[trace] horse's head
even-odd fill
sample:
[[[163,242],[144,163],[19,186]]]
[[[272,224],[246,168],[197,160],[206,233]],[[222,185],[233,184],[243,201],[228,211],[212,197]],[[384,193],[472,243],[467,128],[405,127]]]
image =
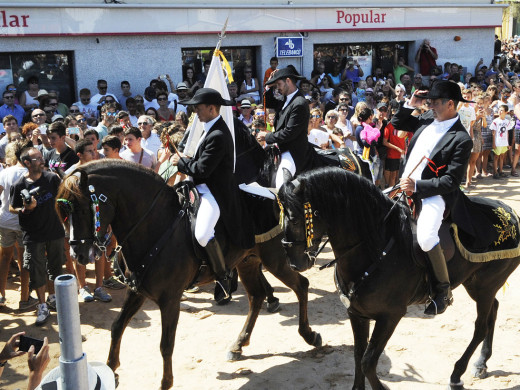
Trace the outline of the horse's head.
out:
[[[325,233],[325,226],[320,219],[319,211],[313,209],[311,204],[308,200],[304,199],[304,192],[298,180],[287,181],[283,184],[278,193],[278,198],[283,214],[283,222],[284,238],[282,242],[290,261],[291,266],[298,271],[304,271],[313,266],[317,255],[318,248],[322,238]]]
[[[107,231],[115,213],[113,205],[105,194],[101,192],[83,169],[78,169],[71,175],[65,178],[58,191],[56,208],[60,218],[69,231],[69,240],[71,256],[75,258],[82,264],[86,265],[96,257],[99,257],[110,239]]]

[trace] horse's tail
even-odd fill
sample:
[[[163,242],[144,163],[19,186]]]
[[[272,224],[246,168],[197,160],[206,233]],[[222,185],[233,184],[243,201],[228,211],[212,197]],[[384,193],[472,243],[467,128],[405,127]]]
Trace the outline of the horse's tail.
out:
[[[278,168],[280,163],[281,153],[279,149],[276,145],[270,145],[265,148],[266,157],[265,157],[263,165],[259,173],[259,180],[261,185],[268,187],[272,185],[274,180],[274,176]]]

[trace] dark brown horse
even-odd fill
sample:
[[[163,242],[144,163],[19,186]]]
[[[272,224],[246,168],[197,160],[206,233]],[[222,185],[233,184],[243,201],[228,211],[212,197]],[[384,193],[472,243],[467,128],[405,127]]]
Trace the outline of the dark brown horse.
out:
[[[428,287],[426,281],[426,268],[417,266],[412,253],[412,235],[410,230],[408,209],[398,203],[392,210],[394,203],[366,179],[339,169],[327,168],[308,172],[301,175],[295,181],[285,183],[278,194],[284,210],[284,229],[289,257],[299,257],[303,252],[314,250],[324,234],[328,234],[336,260],[336,282],[343,294],[341,299],[347,306],[354,337],[355,375],[353,390],[365,389],[365,376],[374,390],[386,389],[379,379],[376,372],[378,360],[401,318],[406,314],[408,304],[425,303],[428,296]],[[495,322],[499,303],[494,296],[520,262],[520,257],[478,263],[467,261],[455,247],[455,254],[448,263],[452,288],[463,285],[478,307],[474,333],[470,343],[463,355],[455,364],[450,380],[451,390],[463,389],[461,377],[467,368],[469,360],[479,344],[483,342],[481,354],[475,365],[474,376],[485,377],[487,368],[486,363],[491,356]],[[376,321],[373,333],[369,335],[369,323],[371,319]]]
[[[75,256],[82,264],[87,262],[94,243],[102,247],[106,239],[107,226],[111,225],[123,253],[121,260],[137,276],[137,290],[129,289],[121,311],[112,327],[112,339],[107,364],[115,371],[119,365],[120,342],[125,328],[147,298],[153,300],[160,307],[162,323],[162,334],[160,348],[163,359],[163,375],[161,389],[173,387],[172,358],[182,292],[197,279],[199,284],[208,283],[214,280],[214,274],[207,268],[198,276],[201,263],[196,257],[178,196],[174,189],[168,187],[158,175],[138,165],[118,160],[101,160],[84,165],[63,181],[58,194],[58,211],[70,227],[70,243]],[[241,356],[243,346],[247,346],[256,320],[266,294],[262,283],[261,264],[297,294],[300,307],[299,333],[309,345],[321,346],[321,336],[310,328],[307,316],[308,280],[290,268],[281,245],[281,233],[247,251],[227,244],[226,257],[229,269],[236,267],[249,299],[249,312],[244,327],[228,353],[228,358],[234,360]]]

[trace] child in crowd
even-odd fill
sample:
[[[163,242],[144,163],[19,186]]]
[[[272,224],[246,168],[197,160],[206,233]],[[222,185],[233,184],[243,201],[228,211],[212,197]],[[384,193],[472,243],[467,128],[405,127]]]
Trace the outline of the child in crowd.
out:
[[[465,102],[461,102],[459,105],[458,112],[461,122],[469,134],[471,135],[471,129],[476,119],[476,115],[474,107],[469,103]],[[467,100],[471,100],[472,94],[470,90],[464,89],[462,93],[463,98]]]
[[[355,92],[356,96],[357,96],[358,102],[365,102],[366,100],[366,88],[367,88],[365,80],[360,80],[358,84],[358,86]]]
[[[498,112],[499,117],[492,121],[491,128],[493,139],[493,151],[495,155],[493,166],[494,171],[493,178],[495,179],[499,179],[503,177],[508,177],[508,175],[503,172],[503,165],[506,154],[510,147],[508,139],[508,131],[512,128],[511,124],[515,124],[510,119],[506,117],[509,109],[507,105],[500,105]]]

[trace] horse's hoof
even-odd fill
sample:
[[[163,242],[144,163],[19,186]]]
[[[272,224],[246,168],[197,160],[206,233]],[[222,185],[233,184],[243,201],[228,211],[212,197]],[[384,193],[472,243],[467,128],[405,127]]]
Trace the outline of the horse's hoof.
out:
[[[322,338],[320,334],[316,332],[314,332],[315,334],[314,340],[312,344],[315,347],[321,347],[322,345]]]
[[[488,376],[487,367],[474,367],[473,373],[473,377],[477,378],[482,379],[486,378]]]
[[[242,352],[240,351],[228,351],[227,354],[227,361],[237,361],[241,359],[242,357]]]
[[[277,298],[271,302],[267,302],[267,311],[271,313],[275,313],[282,309],[279,303],[279,299]]]
[[[160,390],[167,390],[173,387],[173,380],[162,380]]]
[[[462,380],[458,383],[454,384],[455,383],[450,383],[448,390],[464,390],[464,382]]]

